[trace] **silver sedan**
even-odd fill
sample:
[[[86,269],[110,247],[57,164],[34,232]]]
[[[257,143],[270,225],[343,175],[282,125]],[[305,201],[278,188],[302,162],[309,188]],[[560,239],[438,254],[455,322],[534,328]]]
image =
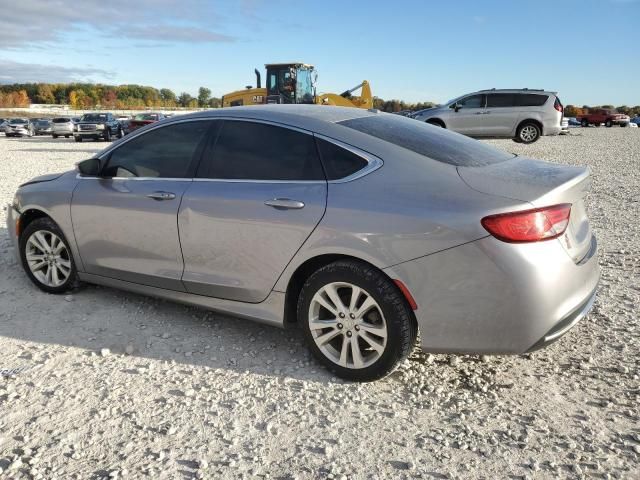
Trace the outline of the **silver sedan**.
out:
[[[33,179],[20,187],[8,212],[9,229],[25,272],[40,289],[54,294],[67,291],[81,281],[157,296],[283,327],[300,326],[314,355],[328,368],[346,379],[370,381],[387,375],[412,352],[419,331],[422,350],[433,352],[519,354],[540,348],[562,336],[591,309],[599,279],[596,240],[588,221],[583,200],[590,186],[588,169],[516,157],[455,133],[403,117],[362,109],[301,105],[219,109],[165,120],[136,131],[77,166],[77,170]]]

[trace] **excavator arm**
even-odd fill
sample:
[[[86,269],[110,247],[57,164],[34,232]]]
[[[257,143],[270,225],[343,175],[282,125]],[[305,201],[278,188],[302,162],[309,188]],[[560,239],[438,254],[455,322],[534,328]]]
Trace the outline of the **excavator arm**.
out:
[[[369,81],[365,80],[362,83],[351,89],[346,91],[339,95],[331,93],[318,94],[316,98],[316,103],[322,105],[330,105],[352,107],[369,109],[373,107],[373,98]],[[351,94],[358,89],[361,89],[360,96],[355,96]]]

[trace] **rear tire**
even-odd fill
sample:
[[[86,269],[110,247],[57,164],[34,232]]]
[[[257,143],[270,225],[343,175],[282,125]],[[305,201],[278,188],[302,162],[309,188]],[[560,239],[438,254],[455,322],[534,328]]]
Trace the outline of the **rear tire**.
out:
[[[530,144],[536,142],[540,138],[541,134],[541,130],[539,126],[535,123],[530,121],[522,124],[518,127],[516,134],[516,138],[520,139],[522,143],[526,144]]]
[[[613,124],[611,120],[607,120],[605,123],[605,124],[607,128],[611,128],[613,125]]]
[[[77,142],[82,142],[83,138],[82,140],[82,137],[78,136],[74,136],[74,140]]]
[[[624,128],[629,126],[629,123],[623,122],[625,123],[620,123],[620,127]]]
[[[417,325],[415,318],[406,300],[396,285],[380,271],[365,263],[356,261],[337,261],[319,269],[308,278],[304,284],[297,305],[297,317],[310,350],[319,361],[338,376],[351,381],[373,381],[387,376],[408,357],[416,343]]]
[[[589,124],[588,120],[584,119],[582,119],[581,122],[581,126],[584,127],[588,127],[589,125]]]
[[[63,233],[54,221],[47,217],[43,217],[35,220],[28,225],[21,234],[19,240],[20,258],[24,269],[31,281],[39,288],[47,293],[60,294],[72,289],[77,284],[77,272],[69,245]]]
[[[53,139],[57,139],[58,137],[58,135],[53,134],[52,137]]]

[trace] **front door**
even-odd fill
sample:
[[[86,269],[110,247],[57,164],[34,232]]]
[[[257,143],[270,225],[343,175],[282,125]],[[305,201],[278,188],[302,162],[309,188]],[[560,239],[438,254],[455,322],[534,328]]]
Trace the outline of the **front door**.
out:
[[[183,268],[177,225],[177,215],[182,196],[192,182],[193,173],[211,123],[203,121],[191,121],[174,123],[153,129],[118,146],[102,160],[105,164],[99,177],[82,177],[74,191],[71,208],[74,231],[81,258],[87,273],[173,290],[184,290],[181,280]]]
[[[182,250],[185,266],[183,282],[188,292],[197,294],[239,301],[255,303],[263,301],[269,294],[282,272],[322,218],[326,207],[327,185],[312,135],[283,127],[247,121],[225,121],[211,154],[206,153],[202,161],[210,164],[185,192],[178,217]]]
[[[462,134],[469,135],[474,135],[482,132],[483,119],[485,112],[485,94],[476,94],[464,98],[457,101],[455,108],[451,108],[448,116],[445,121],[447,128]]]

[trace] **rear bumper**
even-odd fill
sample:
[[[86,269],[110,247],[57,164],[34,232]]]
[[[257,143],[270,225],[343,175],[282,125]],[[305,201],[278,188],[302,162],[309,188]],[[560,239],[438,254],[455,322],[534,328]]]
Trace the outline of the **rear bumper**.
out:
[[[507,354],[520,354],[545,346],[563,335],[586,314],[593,302],[600,275],[594,237],[592,250],[576,265],[557,240],[527,244],[506,244],[490,236],[461,246],[385,269],[391,278],[400,279],[406,285],[418,304],[415,314],[419,325],[423,350],[436,353]]]
[[[544,128],[543,135],[546,136],[553,136],[558,135],[562,132],[562,128],[561,124],[556,126],[545,126]]]

